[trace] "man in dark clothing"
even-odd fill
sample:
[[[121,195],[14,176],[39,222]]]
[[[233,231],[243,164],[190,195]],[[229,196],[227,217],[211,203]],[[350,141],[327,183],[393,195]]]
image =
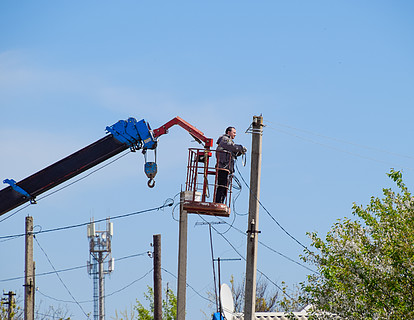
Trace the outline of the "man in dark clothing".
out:
[[[218,146],[216,154],[217,158],[217,165],[218,171],[217,186],[215,201],[217,203],[224,203],[227,193],[229,179],[229,174],[232,174],[234,171],[234,160],[240,155],[246,153],[247,149],[241,145],[235,144],[233,140],[236,135],[236,129],[233,127],[228,127],[225,132],[217,141]]]

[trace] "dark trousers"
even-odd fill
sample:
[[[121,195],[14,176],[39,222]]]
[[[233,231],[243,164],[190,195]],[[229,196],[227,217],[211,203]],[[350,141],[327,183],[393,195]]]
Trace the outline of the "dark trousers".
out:
[[[224,203],[225,198],[226,198],[228,186],[228,178],[229,172],[226,170],[222,170],[218,169],[217,186],[215,201],[217,203]]]

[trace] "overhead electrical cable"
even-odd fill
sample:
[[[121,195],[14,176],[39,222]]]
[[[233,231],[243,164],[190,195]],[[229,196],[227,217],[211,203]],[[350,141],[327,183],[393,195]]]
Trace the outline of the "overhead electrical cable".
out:
[[[414,170],[414,169],[410,167],[404,166],[386,161],[380,160],[379,159],[363,155],[353,152],[345,150],[313,140],[309,138],[303,137],[296,134],[285,131],[285,130],[269,127],[269,128],[274,130],[294,137],[315,144],[340,152],[357,157],[379,163],[385,164],[392,167],[398,167],[404,169],[410,170],[410,171]]]
[[[211,303],[215,303],[215,302],[206,297],[205,297],[202,295],[187,282],[186,281],[186,286],[188,287],[195,293],[200,297],[205,300]],[[163,267],[161,267],[161,271],[162,270],[177,279],[179,278],[174,274]]]
[[[245,262],[246,260],[245,256],[240,253],[235,247],[223,234],[218,231],[215,227],[211,226],[216,233],[218,233],[233,249]],[[277,288],[284,294],[290,298],[291,299],[293,298],[291,297],[285,292],[283,290],[280,286],[273,281],[261,271],[257,268],[257,271],[262,275]],[[207,222],[200,214],[199,216],[206,222]]]
[[[134,284],[139,281],[143,279],[154,270],[153,269],[152,267],[151,269],[144,274],[144,275],[139,278],[136,279],[127,285],[123,287],[104,296],[105,298],[116,294],[126,289]],[[37,293],[38,292],[42,295],[48,298],[59,302],[68,303],[76,303],[76,302],[68,300],[58,299],[44,293],[37,289]],[[86,301],[79,301],[80,305],[81,304],[91,303],[95,301],[93,300],[88,300]]]
[[[87,313],[85,311],[80,304],[72,294],[68,287],[66,285],[63,281],[53,264],[45,251],[40,244],[35,236],[34,237],[34,238],[39,247],[44,254],[49,263],[53,269],[55,271],[56,275],[62,284],[69,294],[73,300],[78,306],[84,314],[85,315],[88,320],[89,318],[89,317]]]
[[[158,207],[133,212],[116,216],[110,217],[109,216],[109,219],[114,220],[141,214],[153,211],[157,211],[163,209],[163,208],[172,206],[174,203],[173,199],[168,198],[164,203],[164,204]],[[78,224],[60,227],[33,232],[34,235],[51,232],[66,230],[74,228],[85,226],[90,224],[90,222],[84,222]],[[25,236],[25,233],[21,233],[23,234],[19,234],[4,236],[0,236],[0,239],[5,239]],[[96,223],[103,222],[101,221],[106,221],[108,218],[104,218],[93,221]]]
[[[122,154],[116,158],[97,168],[88,173],[81,177],[47,194],[37,199],[37,201],[39,201],[56,193],[86,178],[115,162],[122,158],[131,152],[132,151],[128,150],[123,154]]]
[[[19,212],[25,209],[31,205],[30,203],[20,208],[14,212],[4,218],[0,220],[0,223],[10,218]]]
[[[291,262],[296,264],[312,272],[313,273],[319,273],[293,259],[278,251],[274,249],[268,245],[259,240],[258,243],[275,253],[286,259]],[[235,229],[235,230],[244,235],[245,235],[245,232],[232,225],[231,224],[231,228]],[[225,221],[217,217],[218,219],[224,223],[229,225],[230,224]]]
[[[86,178],[100,170],[104,168],[122,158],[131,152],[129,149],[128,151],[116,158],[110,161],[96,169],[73,181],[41,197],[37,198],[36,197],[36,202],[40,201],[47,197],[56,193],[76,183]],[[21,211],[25,209],[31,205],[31,203],[30,203],[25,206],[17,210],[1,220],[0,219],[0,223],[8,219],[16,214]]]
[[[107,295],[104,296],[107,297],[108,297],[120,292],[126,289],[134,284],[139,281],[143,279],[154,270],[153,269],[152,267],[151,269],[144,274],[144,275],[137,279],[133,281],[127,285]]]
[[[273,124],[277,126],[279,126],[309,134],[327,139],[338,142],[370,150],[396,156],[410,159],[414,159],[414,156],[411,156],[393,152],[386,150],[360,144],[328,136],[317,133],[311,131],[293,127],[288,125],[273,122],[269,121],[265,121],[265,122]],[[274,128],[273,128],[267,125],[267,127],[272,128],[270,129],[279,130]]]
[[[260,205],[270,217],[279,227],[282,231],[283,231],[292,239],[306,250],[308,250],[308,248],[297,239],[284,228],[272,215],[261,202],[257,197],[255,194],[253,194],[249,186],[243,177],[238,167],[236,162],[236,168],[242,180],[249,190],[250,192],[256,199],[259,203]]]
[[[117,262],[135,257],[147,255],[147,251],[142,253],[134,254],[115,259]],[[80,269],[85,268],[88,266],[86,265],[83,265],[79,266],[73,267],[57,270],[59,273],[71,271]],[[24,279],[26,277],[24,276],[19,276],[21,277],[17,277],[5,279],[1,279],[0,282],[6,282],[16,280]],[[48,272],[36,273],[35,276],[36,277],[44,276],[57,273],[56,272],[56,271],[50,271]]]

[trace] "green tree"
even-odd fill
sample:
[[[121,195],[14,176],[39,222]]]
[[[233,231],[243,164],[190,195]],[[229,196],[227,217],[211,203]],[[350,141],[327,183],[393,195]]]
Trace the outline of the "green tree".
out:
[[[145,308],[141,303],[141,302],[137,300],[137,305],[133,308],[139,313],[136,319],[143,320],[153,320],[154,306],[154,293],[152,288],[148,286],[148,292],[143,294],[145,298],[149,303],[149,309]],[[163,313],[163,320],[172,320],[176,319],[177,299],[172,290],[169,289],[165,291],[166,299],[163,299],[162,303]]]
[[[391,170],[388,176],[393,180],[397,187],[396,193],[390,188],[382,190],[384,198],[372,197],[369,205],[365,207],[353,204],[353,213],[356,219],[344,218],[335,223],[324,240],[315,233],[309,233],[313,247],[317,249],[317,253],[307,250],[302,258],[316,266],[320,273],[308,276],[308,282],[302,285],[305,294],[302,298],[318,311],[314,318],[329,318],[333,314],[348,319],[414,319],[414,199],[404,183],[400,172]]]
[[[126,320],[131,320],[135,319],[140,320],[154,320],[153,312],[154,314],[154,294],[153,289],[148,285],[147,292],[143,294],[145,299],[149,304],[149,308],[147,308],[138,300],[136,300],[136,305],[131,307],[131,311],[128,313],[127,311],[121,312],[119,316],[117,310],[113,319]],[[162,304],[163,313],[162,318],[164,320],[172,320],[176,319],[177,302],[177,298],[171,289],[165,289],[165,299],[163,299]]]

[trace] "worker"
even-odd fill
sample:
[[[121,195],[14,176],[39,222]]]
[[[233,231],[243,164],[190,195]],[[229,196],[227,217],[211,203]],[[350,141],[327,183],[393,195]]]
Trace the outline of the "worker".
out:
[[[234,143],[234,139],[236,135],[236,129],[233,127],[229,127],[225,130],[225,134],[219,137],[217,141],[217,145],[218,145],[216,153],[217,161],[217,187],[215,199],[215,203],[224,203],[227,194],[229,179],[229,174],[233,174],[234,170],[234,160],[242,154],[246,153],[247,150],[244,146]]]

